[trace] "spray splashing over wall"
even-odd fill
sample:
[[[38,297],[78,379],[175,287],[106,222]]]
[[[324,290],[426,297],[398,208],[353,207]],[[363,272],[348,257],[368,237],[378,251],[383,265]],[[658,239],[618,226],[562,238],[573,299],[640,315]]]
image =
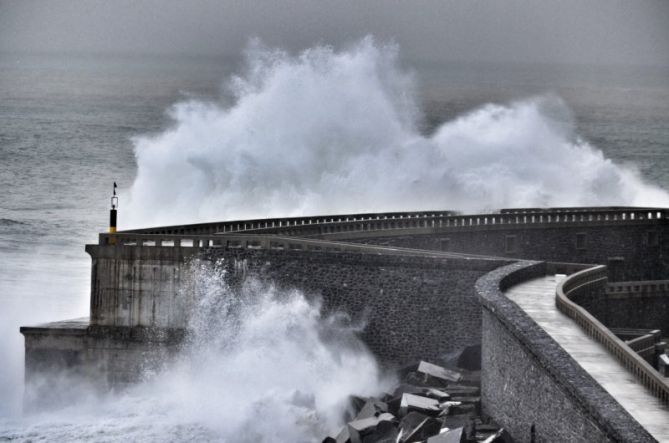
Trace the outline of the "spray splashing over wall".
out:
[[[121,392],[97,395],[83,384],[68,383],[67,399],[75,399],[64,406],[14,421],[0,422],[0,435],[44,441],[139,441],[156,442],[180,440],[238,442],[304,442],[319,441],[342,426],[350,395],[375,395],[390,388],[394,380],[383,376],[373,356],[356,336],[361,327],[351,323],[345,315],[323,315],[319,303],[296,290],[283,290],[249,277],[232,287],[228,283],[221,263],[193,261],[189,274],[188,297],[193,297],[193,307],[187,339],[182,352],[159,373],[149,374],[146,381]]]
[[[247,67],[244,75],[232,78],[226,85],[235,98],[231,103],[192,101],[177,104],[169,110],[175,124],[159,135],[141,137],[134,141],[139,173],[130,191],[127,226],[257,217],[401,210],[452,209],[472,211],[504,207],[594,205],[669,205],[669,194],[643,181],[635,171],[613,163],[600,151],[577,137],[568,108],[557,97],[538,97],[506,105],[487,105],[442,125],[429,137],[418,130],[421,116],[416,103],[413,76],[399,68],[397,47],[377,45],[368,37],[349,49],[339,52],[327,47],[316,47],[294,56],[253,43],[247,51]]]

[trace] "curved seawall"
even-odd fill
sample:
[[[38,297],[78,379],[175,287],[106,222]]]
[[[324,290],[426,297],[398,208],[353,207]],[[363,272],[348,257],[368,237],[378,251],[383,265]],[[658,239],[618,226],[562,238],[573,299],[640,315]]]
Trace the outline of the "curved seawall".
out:
[[[652,442],[656,440],[637,422],[554,340],[515,303],[502,293],[513,285],[546,275],[546,264],[539,262],[520,262],[494,270],[476,281],[476,291],[483,308],[482,325],[482,406],[485,412],[507,427],[517,442],[530,442],[533,428],[537,441],[601,442],[607,441],[630,442]]]
[[[92,258],[91,320],[21,328],[26,338],[27,378],[53,368],[82,373],[96,383],[108,387],[137,381],[146,362],[142,355],[151,354],[158,364],[176,351],[186,331],[192,298],[189,291],[189,266],[195,261],[219,264],[234,286],[251,277],[282,289],[297,289],[320,301],[326,312],[345,312],[356,325],[365,325],[361,333],[364,342],[385,365],[392,367],[420,359],[437,360],[466,346],[482,344],[483,387],[483,410],[507,428],[518,441],[530,441],[532,428],[536,441],[653,441],[652,437],[530,317],[502,293],[512,285],[545,275],[548,266],[582,270],[583,265],[517,260],[532,259],[608,264],[609,277],[655,277],[666,268],[664,257],[669,241],[665,234],[667,211],[647,208],[558,208],[542,210],[533,208],[489,214],[455,215],[447,211],[408,213],[366,214],[220,222],[207,224],[162,227],[100,235],[99,242],[86,248]]]

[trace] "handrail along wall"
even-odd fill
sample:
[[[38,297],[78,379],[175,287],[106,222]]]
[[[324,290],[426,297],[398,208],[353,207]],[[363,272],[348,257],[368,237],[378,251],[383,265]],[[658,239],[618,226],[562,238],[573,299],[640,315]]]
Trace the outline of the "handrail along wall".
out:
[[[625,366],[628,370],[634,374],[641,383],[663,402],[669,404],[669,385],[656,370],[632,349],[582,307],[572,301],[574,297],[598,288],[604,289],[608,281],[606,266],[599,265],[576,273],[564,279],[558,284],[556,292],[556,305],[559,310],[571,318],[590,336],[599,342]]]

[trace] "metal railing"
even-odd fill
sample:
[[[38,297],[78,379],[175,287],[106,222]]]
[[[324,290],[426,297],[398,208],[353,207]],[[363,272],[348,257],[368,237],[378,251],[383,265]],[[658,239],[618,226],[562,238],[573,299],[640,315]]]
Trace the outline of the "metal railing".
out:
[[[505,209],[498,213],[459,215],[452,211],[404,212],[336,215],[309,217],[260,219],[149,228],[124,231],[124,233],[200,235],[223,233],[234,233],[249,232],[288,235],[312,236],[354,233],[369,231],[387,231],[391,235],[399,230],[470,229],[480,227],[505,227],[554,224],[570,225],[583,224],[635,224],[667,219],[667,210],[655,208],[637,208],[606,207],[594,208]]]
[[[99,245],[115,247],[168,247],[200,249],[214,248],[233,249],[304,251],[343,252],[355,252],[372,253],[388,255],[405,255],[448,258],[486,260],[508,260],[507,258],[441,251],[425,250],[388,246],[373,245],[314,239],[257,234],[190,235],[169,235],[125,233],[99,234]]]
[[[646,207],[624,206],[602,206],[598,207],[560,207],[542,208],[538,207],[530,208],[515,208],[501,209],[499,213],[508,214],[541,213],[555,213],[578,212],[592,213],[599,212],[622,212],[639,211],[646,212],[662,211],[666,208],[656,207]]]
[[[411,221],[416,219],[429,220],[441,218],[456,214],[454,211],[422,211],[418,212],[399,212],[377,213],[347,214],[315,216],[256,219],[180,225],[137,229],[122,231],[128,233],[161,234],[206,234],[240,232],[273,229],[308,229],[313,226],[320,225],[354,225],[355,223],[368,222],[376,220],[407,220]]]
[[[664,403],[669,403],[669,385],[656,370],[632,349],[583,308],[570,299],[584,292],[597,288],[604,288],[608,280],[606,267],[600,265],[573,274],[563,280],[558,284],[556,292],[556,305],[559,310],[571,318],[590,336],[599,342],[612,354],[631,372],[636,376],[639,381]]]
[[[629,340],[625,340],[625,343],[633,350],[643,358],[652,364],[656,350],[656,344],[661,341],[661,330],[653,330],[645,334]]]
[[[609,283],[606,288],[606,292],[608,296],[623,295],[645,296],[650,295],[665,295],[669,296],[669,280],[649,280],[647,281],[637,281],[615,282]]]

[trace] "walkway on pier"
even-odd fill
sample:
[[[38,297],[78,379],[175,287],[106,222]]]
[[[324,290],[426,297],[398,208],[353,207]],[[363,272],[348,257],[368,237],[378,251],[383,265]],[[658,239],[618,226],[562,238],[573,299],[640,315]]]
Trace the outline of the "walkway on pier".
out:
[[[545,276],[512,287],[504,294],[516,303],[563,348],[644,427],[660,442],[669,442],[669,407],[665,406],[654,396],[600,344],[589,336],[573,321],[555,307],[556,285],[560,276]]]

